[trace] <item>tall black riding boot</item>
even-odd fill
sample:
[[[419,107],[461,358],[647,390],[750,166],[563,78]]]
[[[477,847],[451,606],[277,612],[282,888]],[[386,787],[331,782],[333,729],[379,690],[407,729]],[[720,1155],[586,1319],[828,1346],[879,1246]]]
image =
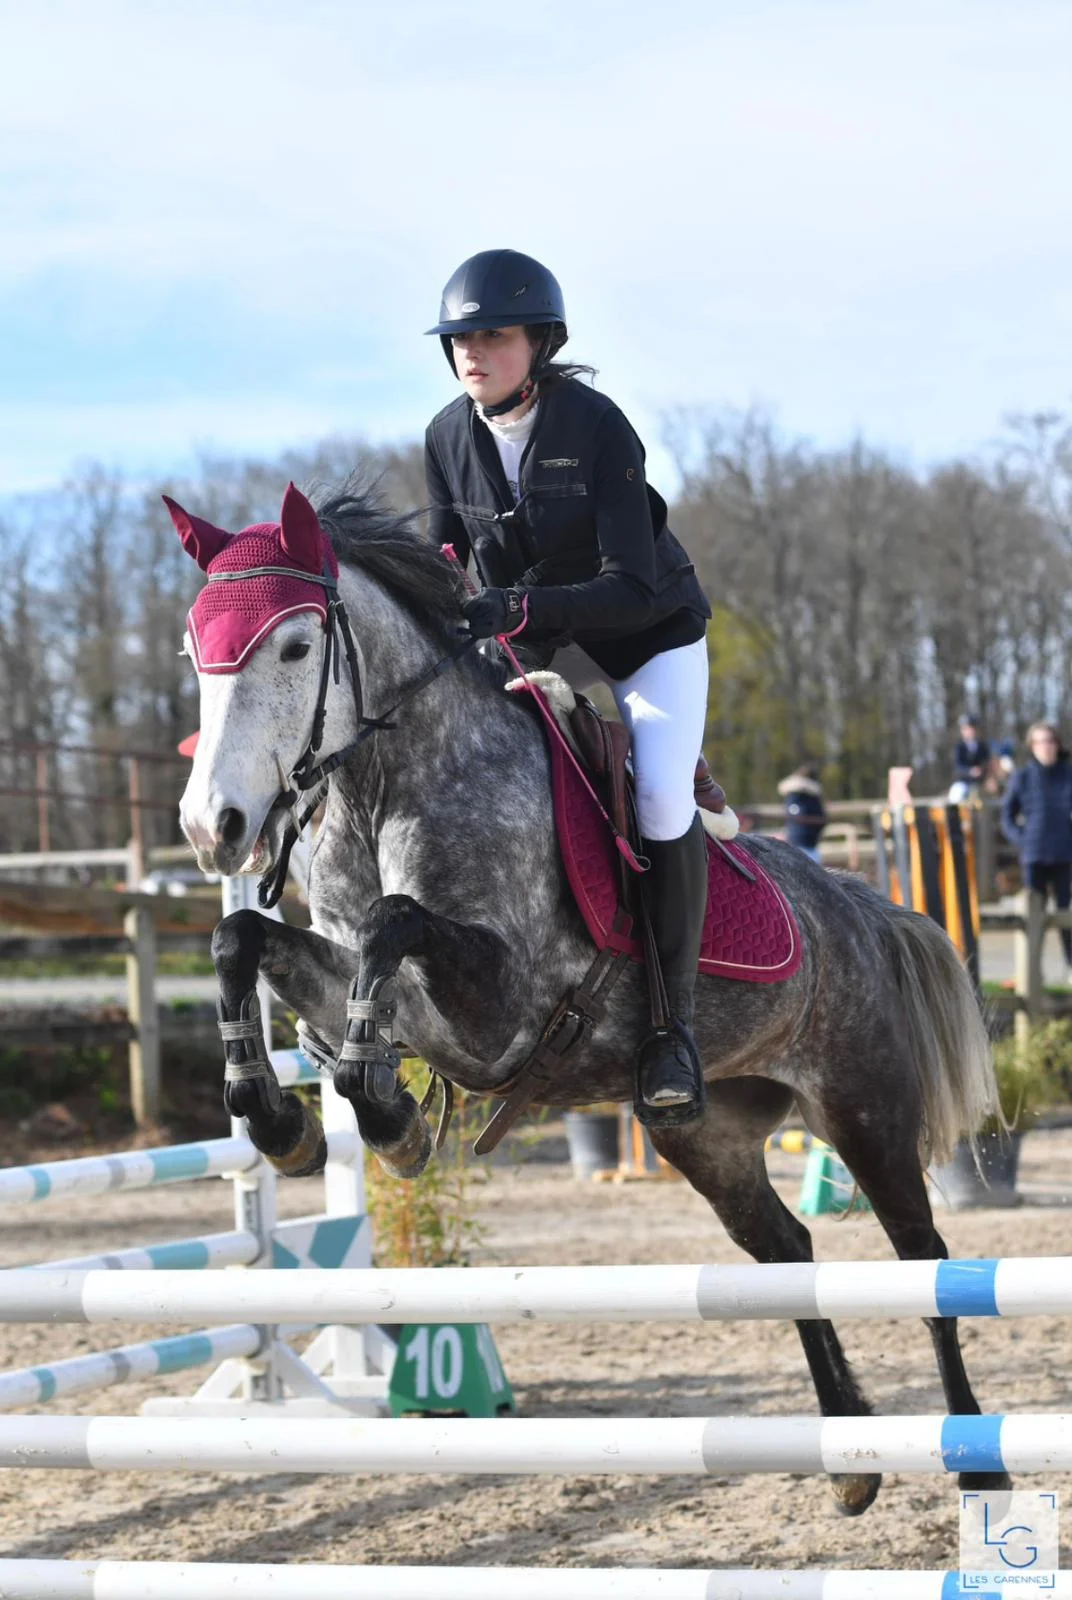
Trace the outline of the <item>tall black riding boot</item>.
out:
[[[671,1019],[670,1028],[653,1030],[639,1048],[636,1065],[636,1116],[648,1126],[676,1126],[702,1114],[705,1094],[702,1068],[692,1032],[694,1016],[694,993],[707,899],[707,847],[699,812],[684,835],[669,841],[643,841],[643,848],[651,863],[643,889],[664,979]]]

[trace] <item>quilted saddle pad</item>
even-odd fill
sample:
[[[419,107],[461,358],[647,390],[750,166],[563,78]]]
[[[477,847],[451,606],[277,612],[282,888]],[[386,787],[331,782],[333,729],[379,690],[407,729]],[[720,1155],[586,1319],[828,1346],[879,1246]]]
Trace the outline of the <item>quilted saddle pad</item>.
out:
[[[699,972],[753,983],[772,983],[791,978],[800,968],[803,951],[801,936],[792,910],[781,891],[753,857],[736,842],[724,842],[721,847],[708,837],[708,896]],[[640,962],[643,958],[641,942],[613,929],[618,906],[618,856],[610,830],[557,739],[549,739],[555,818],[560,850],[570,886],[595,946],[622,950]],[[722,851],[735,855],[755,875],[754,883],[735,870]],[[534,685],[529,692],[542,693]]]

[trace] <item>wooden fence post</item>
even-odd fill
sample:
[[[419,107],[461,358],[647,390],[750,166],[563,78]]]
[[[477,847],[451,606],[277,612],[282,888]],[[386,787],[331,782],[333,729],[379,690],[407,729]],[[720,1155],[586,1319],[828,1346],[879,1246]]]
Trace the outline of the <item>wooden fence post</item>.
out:
[[[135,1032],[129,1047],[130,1096],[135,1123],[139,1126],[158,1123],[161,1112],[160,1028],[155,991],[156,963],[156,933],[151,911],[137,907],[124,915],[124,932],[131,945],[126,958],[127,974],[128,1016]]]
[[[135,891],[139,890],[145,874],[144,830],[141,803],[141,770],[137,758],[131,757],[128,761],[128,784],[131,820],[128,847],[127,888]]]
[[[989,902],[996,896],[997,850],[999,823],[999,804],[985,799],[982,804],[971,809],[971,830],[973,835],[977,899],[981,902]]]
[[[1041,1015],[1043,991],[1042,976],[1042,950],[1045,927],[1045,904],[1043,896],[1035,890],[1026,890],[1021,896],[1024,924],[1014,933],[1015,975],[1015,990],[1019,1002],[1015,1020],[1015,1035],[1019,1045],[1024,1048],[1031,1028]]]

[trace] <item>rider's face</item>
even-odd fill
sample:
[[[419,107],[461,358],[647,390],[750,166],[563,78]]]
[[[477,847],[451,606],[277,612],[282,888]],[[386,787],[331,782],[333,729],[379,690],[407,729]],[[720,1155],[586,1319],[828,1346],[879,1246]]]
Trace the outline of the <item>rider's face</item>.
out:
[[[473,400],[487,406],[496,405],[522,386],[529,374],[533,353],[528,336],[523,326],[513,326],[502,329],[466,331],[452,336],[453,353],[457,374],[465,390]]]

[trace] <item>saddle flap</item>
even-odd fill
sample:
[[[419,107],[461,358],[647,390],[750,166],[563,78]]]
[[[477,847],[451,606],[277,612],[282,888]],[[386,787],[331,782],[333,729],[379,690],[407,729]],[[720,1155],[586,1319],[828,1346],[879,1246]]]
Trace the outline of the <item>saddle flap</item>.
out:
[[[569,715],[570,726],[579,752],[591,775],[599,781],[608,803],[607,808],[618,832],[628,838],[632,838],[627,797],[630,780],[626,769],[631,747],[628,732],[621,723],[605,720],[595,706],[582,695],[577,695],[575,706]]]

